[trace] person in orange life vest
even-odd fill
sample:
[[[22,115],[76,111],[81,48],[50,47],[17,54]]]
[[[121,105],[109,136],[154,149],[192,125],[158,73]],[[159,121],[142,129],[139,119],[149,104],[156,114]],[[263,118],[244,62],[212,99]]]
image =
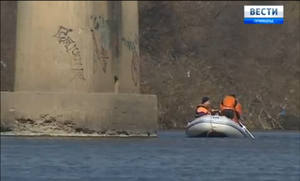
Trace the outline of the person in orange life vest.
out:
[[[210,115],[212,110],[211,111],[210,104],[210,99],[207,97],[203,97],[202,100],[201,104],[197,106],[196,110],[195,111],[195,116],[196,118],[206,115]]]
[[[238,101],[236,98],[237,97],[233,94],[234,95],[229,95],[225,96],[221,102],[220,106],[221,114],[221,115],[225,116],[230,119],[231,119],[236,122],[239,123],[239,120],[242,113],[242,106]]]

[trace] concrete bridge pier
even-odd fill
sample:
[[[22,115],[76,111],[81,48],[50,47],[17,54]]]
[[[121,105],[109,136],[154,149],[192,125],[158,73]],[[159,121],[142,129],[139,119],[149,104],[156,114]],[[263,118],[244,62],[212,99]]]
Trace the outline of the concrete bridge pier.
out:
[[[1,92],[1,122],[12,125],[16,122],[25,122],[29,120],[34,123],[46,119],[51,119],[61,123],[70,124],[73,129],[79,128],[104,135],[108,132],[115,131],[117,135],[122,132],[127,135],[144,136],[155,135],[157,128],[157,99],[155,95],[145,95],[139,94],[139,62],[138,27],[138,9],[137,2],[79,1],[19,1],[17,13],[16,58],[14,92]]]

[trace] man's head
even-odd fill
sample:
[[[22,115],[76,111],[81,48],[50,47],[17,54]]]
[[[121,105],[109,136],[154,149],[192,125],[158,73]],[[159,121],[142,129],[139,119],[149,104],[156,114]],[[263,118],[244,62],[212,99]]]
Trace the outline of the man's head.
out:
[[[236,98],[235,94],[231,94],[230,96],[234,97],[235,98]]]
[[[210,104],[210,100],[209,97],[203,97],[202,100],[202,104],[210,105],[208,104]]]

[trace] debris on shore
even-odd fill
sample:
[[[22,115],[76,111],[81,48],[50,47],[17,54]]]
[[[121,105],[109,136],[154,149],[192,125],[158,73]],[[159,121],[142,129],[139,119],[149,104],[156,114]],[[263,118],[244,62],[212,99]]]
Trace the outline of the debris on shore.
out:
[[[126,131],[122,131],[110,130],[104,129],[100,131],[97,131],[85,128],[78,127],[74,122],[68,120],[62,121],[53,116],[46,115],[41,117],[41,118],[37,120],[27,119],[21,118],[23,119],[18,119],[13,123],[9,124],[1,120],[1,135],[6,136],[47,136],[70,137],[156,137],[156,134],[146,133],[133,133]]]

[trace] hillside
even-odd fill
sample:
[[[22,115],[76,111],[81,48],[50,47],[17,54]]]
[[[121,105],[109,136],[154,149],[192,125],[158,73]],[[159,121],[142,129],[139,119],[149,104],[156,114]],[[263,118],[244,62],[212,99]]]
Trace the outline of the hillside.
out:
[[[244,107],[244,119],[248,121],[248,126],[266,129],[300,129],[299,114],[300,107],[299,98],[299,3],[295,2],[227,2],[215,2],[203,1],[193,2],[183,1],[173,2],[164,1],[158,2],[140,1],[140,49],[142,60],[142,73],[141,78],[142,92],[156,94],[159,100],[159,113],[161,128],[174,128],[184,126],[188,120],[194,116],[194,108],[201,100],[203,96],[210,96],[214,105],[218,107],[221,97],[227,94],[233,93],[237,95]],[[283,4],[285,8],[285,25],[243,25],[243,5],[250,4],[256,5],[259,4]],[[287,111],[285,116],[278,116],[283,107]]]
[[[300,129],[300,105],[299,78],[300,74],[299,55],[299,4],[295,1],[277,1],[273,2],[255,1],[236,2],[226,1],[215,2],[207,1],[139,1],[141,75],[141,93],[157,94],[159,103],[159,120],[162,128],[176,128],[183,127],[194,115],[194,108],[201,100],[203,96],[210,96],[215,107],[217,107],[223,95],[233,93],[238,96],[244,108],[244,117],[249,126],[266,129]],[[1,91],[9,91],[13,90],[14,70],[14,60],[16,15],[16,1],[1,1]],[[257,5],[262,4],[283,4],[285,8],[285,23],[281,25],[243,25],[243,6],[247,4]],[[285,107],[286,115],[279,117],[279,112]]]

